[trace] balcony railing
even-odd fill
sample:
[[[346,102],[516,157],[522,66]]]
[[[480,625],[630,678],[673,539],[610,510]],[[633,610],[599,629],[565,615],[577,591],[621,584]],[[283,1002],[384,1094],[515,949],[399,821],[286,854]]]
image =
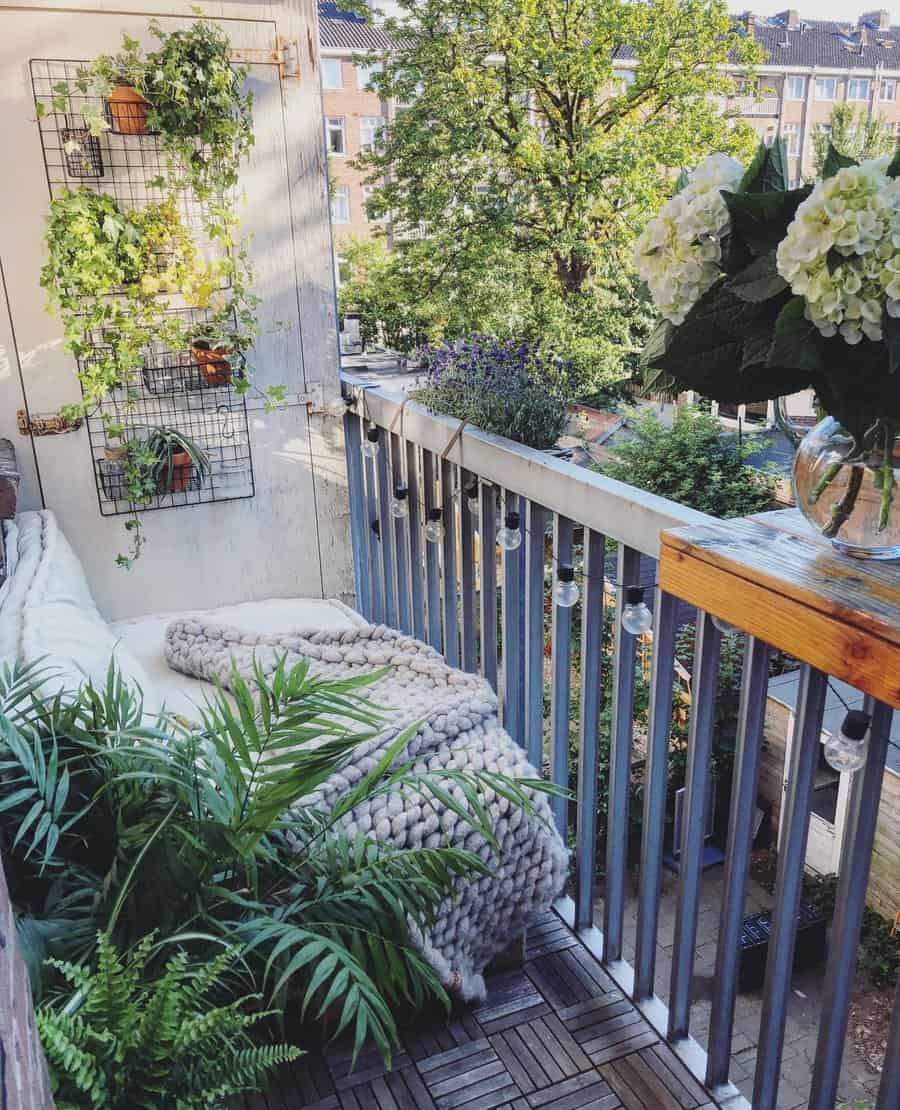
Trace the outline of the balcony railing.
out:
[[[756,97],[749,94],[732,98],[729,106],[743,116],[779,116],[781,107],[780,97]]]
[[[720,1105],[736,1110],[750,1106],[729,1078],[741,931],[751,848],[771,649],[789,650],[801,663],[799,703],[785,799],[773,919],[753,1092],[753,1110],[776,1107],[814,777],[829,672],[865,690],[871,721],[868,763],[853,779],[809,1107],[822,1110],[835,1106],[874,831],[892,716],[890,705],[900,705],[897,630],[871,645],[871,621],[839,655],[830,654],[824,622],[837,622],[833,597],[818,606],[809,580],[801,596],[771,594],[769,569],[751,565],[765,547],[751,522],[729,522],[727,531],[713,518],[426,410],[377,388],[345,378],[345,429],[357,606],[368,619],[401,628],[435,645],[453,665],[482,673],[498,692],[504,726],[554,782],[568,786],[574,610],[554,605],[548,619],[545,567],[572,564],[574,541],[581,540],[580,675],[576,803],[555,800],[554,815],[562,835],[576,842],[571,897],[561,900],[556,909]],[[604,611],[612,585],[620,614],[627,586],[647,578],[649,558],[655,587],[650,706],[648,715],[634,963],[625,962],[624,930],[637,640],[615,620],[613,653],[606,849],[601,920],[595,921],[598,768]],[[690,1036],[693,979],[723,620],[746,634],[710,1032],[706,1050]],[[677,626],[684,613],[681,598],[698,607],[672,973],[668,985],[660,982],[656,967]],[[877,1110],[900,1107],[900,1018],[896,1009]],[[496,562],[496,522],[511,510],[520,514],[523,543]],[[394,486],[408,487],[409,515],[395,518],[388,510]],[[442,542],[425,542],[424,524],[435,508],[442,508]],[[379,449],[373,460],[360,450],[370,429],[378,429]],[[545,667],[545,625],[550,624],[549,681]],[[808,541],[782,537],[788,548]]]

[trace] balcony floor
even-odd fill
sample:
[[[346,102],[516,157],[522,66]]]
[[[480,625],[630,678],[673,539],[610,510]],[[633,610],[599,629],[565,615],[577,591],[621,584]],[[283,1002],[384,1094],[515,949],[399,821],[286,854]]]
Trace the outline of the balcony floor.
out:
[[[488,977],[488,999],[481,1005],[452,1013],[448,1021],[404,1033],[404,1051],[395,1057],[390,1073],[375,1053],[360,1058],[351,1074],[348,1055],[336,1050],[323,1059],[307,1056],[280,1074],[278,1089],[246,1100],[245,1110],[439,1110],[462,1107],[476,1110],[546,1108],[550,1110],[714,1110],[715,1104],[558,917],[551,913],[528,932],[525,966]]]

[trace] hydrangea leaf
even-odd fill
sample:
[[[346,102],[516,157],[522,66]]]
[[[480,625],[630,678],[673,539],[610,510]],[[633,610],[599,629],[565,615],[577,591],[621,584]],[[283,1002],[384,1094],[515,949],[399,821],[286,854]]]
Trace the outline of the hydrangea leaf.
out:
[[[887,168],[886,173],[888,177],[895,178],[900,175],[900,147],[893,156]]]
[[[762,141],[738,188],[737,192],[742,194],[747,193],[786,192],[789,186],[788,170],[785,144],[783,138],[776,138],[770,147]]]
[[[777,271],[775,251],[771,252],[758,257],[747,266],[726,281],[725,287],[741,300],[756,303],[765,301],[787,290],[787,283]]]
[[[824,339],[815,326],[805,315],[805,299],[801,296],[793,296],[782,309],[777,319],[768,361],[770,366],[784,366],[812,372],[823,370],[825,364],[824,351]]]
[[[851,157],[843,154],[837,150],[833,144],[829,143],[828,149],[822,169],[821,175],[822,179],[826,179],[835,175],[840,169],[848,167],[854,167],[858,165],[857,161]]]
[[[810,186],[784,192],[733,193],[723,189],[722,196],[728,208],[731,219],[732,233],[740,237],[755,255],[763,255],[775,249],[784,237],[800,203],[810,195]]]
[[[900,365],[900,318],[893,317],[885,310],[883,314],[882,323],[883,340],[887,351],[889,372],[893,375]]]

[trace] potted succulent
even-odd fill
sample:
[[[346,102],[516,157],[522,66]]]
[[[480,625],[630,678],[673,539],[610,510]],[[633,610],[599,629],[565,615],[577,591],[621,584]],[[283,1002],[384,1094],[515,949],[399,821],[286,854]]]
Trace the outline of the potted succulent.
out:
[[[794,498],[807,519],[843,553],[861,558],[900,558],[900,406],[900,154],[857,164],[830,147],[819,182],[790,190],[784,141],[778,139],[770,149],[763,144],[748,169],[721,154],[710,156],[689,178],[682,174],[681,187],[637,239],[636,262],[662,317],[644,352],[647,391],[691,389],[710,399],[742,403],[771,399],[812,388],[827,416],[801,443],[794,462]]]
[[[184,492],[189,489],[196,480],[199,484],[211,472],[207,454],[197,443],[175,428],[164,426],[156,426],[151,429],[146,442],[147,450],[153,458],[150,468],[157,492],[161,495]]]

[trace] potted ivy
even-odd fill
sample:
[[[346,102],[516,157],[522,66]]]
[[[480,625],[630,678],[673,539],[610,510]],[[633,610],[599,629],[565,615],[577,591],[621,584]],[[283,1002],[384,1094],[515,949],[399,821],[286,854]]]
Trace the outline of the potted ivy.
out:
[[[246,350],[251,338],[236,327],[231,313],[218,314],[194,328],[191,344],[191,354],[208,386],[222,386],[230,384],[235,376],[241,379],[246,361]]]
[[[147,441],[147,449],[153,460],[150,467],[156,490],[161,495],[184,492],[203,482],[210,472],[210,464],[206,452],[193,440],[175,428],[164,426],[156,426],[151,429]]]

